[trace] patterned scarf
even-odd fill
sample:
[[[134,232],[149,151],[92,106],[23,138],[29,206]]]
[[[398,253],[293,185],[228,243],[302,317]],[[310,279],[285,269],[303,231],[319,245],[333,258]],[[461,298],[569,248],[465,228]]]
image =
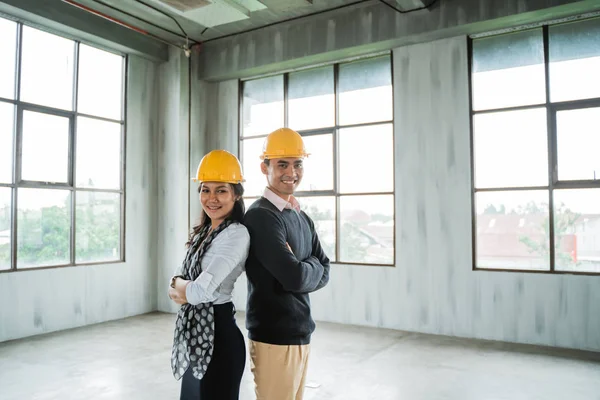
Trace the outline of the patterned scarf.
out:
[[[214,311],[212,303],[201,303],[195,306],[188,303],[181,306],[177,315],[171,359],[172,372],[176,380],[181,379],[187,369],[191,367],[194,376],[199,380],[204,376],[212,357],[214,344]],[[217,235],[228,227],[234,221],[226,219],[210,234],[210,225],[205,226],[198,234],[193,237],[192,242],[187,251],[186,256],[183,262],[182,275],[186,280],[195,280],[201,273],[201,260],[206,251]]]

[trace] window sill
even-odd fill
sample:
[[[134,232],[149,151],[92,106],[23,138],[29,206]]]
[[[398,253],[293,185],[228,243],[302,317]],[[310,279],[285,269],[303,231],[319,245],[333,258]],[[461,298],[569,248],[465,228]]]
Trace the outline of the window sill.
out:
[[[86,266],[103,265],[125,263],[125,260],[113,260],[111,261],[104,261],[81,263],[71,264],[57,265],[37,267],[33,267],[21,268],[14,269],[0,270],[0,274],[18,272],[22,272],[29,271],[27,272],[42,270],[56,269],[63,268],[82,267]]]

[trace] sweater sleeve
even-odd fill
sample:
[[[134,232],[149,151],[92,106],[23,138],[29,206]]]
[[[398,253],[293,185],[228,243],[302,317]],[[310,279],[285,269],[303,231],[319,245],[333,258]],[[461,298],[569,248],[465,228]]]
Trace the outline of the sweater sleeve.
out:
[[[256,258],[273,276],[281,285],[284,290],[291,292],[310,292],[315,290],[321,282],[324,269],[317,257],[311,256],[303,261],[299,261],[293,253],[288,249],[284,223],[272,211],[262,208],[254,208],[247,212],[245,218],[245,224],[249,231],[251,240],[251,250]]]
[[[309,216],[305,214],[310,224],[312,232],[312,254],[319,262],[323,268],[323,274],[318,284],[313,291],[319,290],[328,284],[329,280],[330,265],[330,261],[323,249],[321,245],[320,240],[317,233],[312,220]]]

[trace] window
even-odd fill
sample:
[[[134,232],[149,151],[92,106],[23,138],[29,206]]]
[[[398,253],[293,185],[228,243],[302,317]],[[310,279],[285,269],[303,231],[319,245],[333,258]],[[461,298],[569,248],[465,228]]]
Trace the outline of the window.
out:
[[[301,206],[314,221],[325,252],[333,262],[366,265],[395,265],[394,159],[393,106],[391,61],[389,54],[355,61],[251,80],[243,82],[242,104],[241,155],[246,182],[246,207],[250,206],[262,194],[267,180],[260,170],[260,156],[266,135],[285,125],[297,131],[303,136],[309,156],[305,163],[304,177],[296,194]]]
[[[600,233],[600,77],[600,18],[548,25],[501,35],[476,37],[471,42],[471,91],[474,239],[474,268],[567,273],[600,273]]]
[[[125,125],[123,107],[125,57],[4,19],[0,19],[0,34],[3,39],[0,44],[0,271],[73,265],[87,263],[123,261],[124,228],[123,149]]]

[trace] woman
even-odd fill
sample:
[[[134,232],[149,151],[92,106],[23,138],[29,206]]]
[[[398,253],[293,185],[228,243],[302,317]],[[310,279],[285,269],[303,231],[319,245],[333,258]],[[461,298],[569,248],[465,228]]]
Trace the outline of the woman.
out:
[[[200,223],[194,227],[187,244],[187,253],[178,274],[171,279],[169,297],[180,306],[177,316],[171,363],[173,374],[177,380],[182,379],[180,400],[238,400],[241,380],[245,365],[246,353],[244,338],[234,319],[235,311],[231,295],[235,281],[243,271],[250,244],[249,232],[241,223],[245,210],[243,194],[241,166],[235,155],[223,150],[216,150],[207,154],[199,164],[195,181],[200,182],[199,190],[202,209]]]

